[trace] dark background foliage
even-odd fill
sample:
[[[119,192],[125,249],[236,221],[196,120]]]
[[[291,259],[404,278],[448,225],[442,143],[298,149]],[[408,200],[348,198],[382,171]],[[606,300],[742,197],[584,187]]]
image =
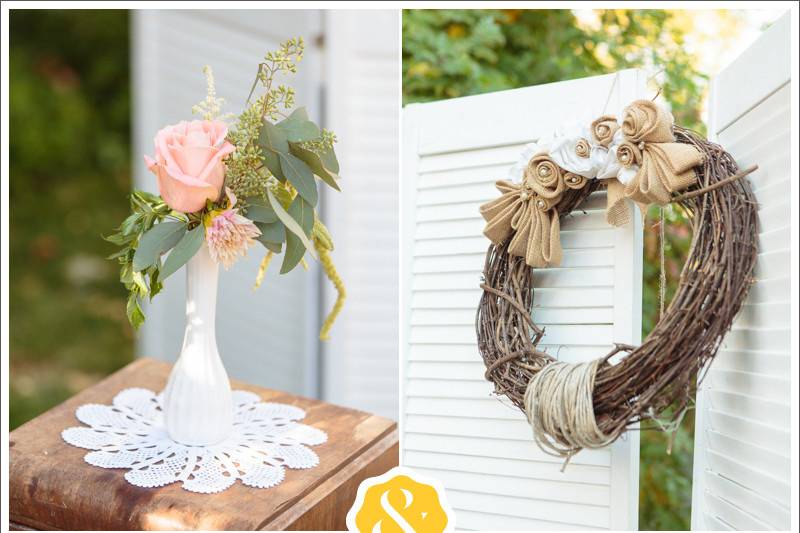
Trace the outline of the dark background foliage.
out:
[[[677,123],[704,133],[706,128],[701,119],[701,105],[707,90],[707,76],[697,70],[695,58],[684,50],[686,30],[675,18],[680,12],[661,10],[621,10],[596,10],[597,24],[591,26],[581,22],[571,10],[405,10],[403,17],[403,103],[424,102],[604,74],[626,68],[639,67],[661,72],[661,93],[671,106]],[[640,495],[640,529],[688,529],[690,519],[694,418],[690,412],[675,436],[671,455],[666,454],[669,435],[655,431],[642,431],[641,438]],[[660,263],[659,209],[652,206],[644,227],[643,336],[647,335],[658,320]],[[672,295],[691,240],[691,233],[686,220],[678,210],[665,208],[667,301]],[[659,86],[653,83],[653,95],[658,92]]]
[[[124,293],[113,264],[103,258],[113,249],[99,237],[116,227],[128,211],[126,196],[130,188],[130,114],[128,12],[119,10],[77,11],[11,10],[10,15],[10,188],[10,370],[10,425],[12,429],[132,360],[134,338],[126,320]]]

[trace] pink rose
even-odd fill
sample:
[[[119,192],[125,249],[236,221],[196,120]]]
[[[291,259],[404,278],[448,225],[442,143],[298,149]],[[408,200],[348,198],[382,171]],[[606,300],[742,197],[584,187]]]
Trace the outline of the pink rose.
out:
[[[165,127],[158,132],[155,138],[155,159],[144,156],[148,169],[157,176],[160,194],[166,203],[174,210],[186,213],[199,211],[205,206],[206,200],[216,201],[220,196],[225,174],[225,166],[222,159],[234,151],[235,147],[225,139],[228,127],[221,121],[205,121],[195,120]]]

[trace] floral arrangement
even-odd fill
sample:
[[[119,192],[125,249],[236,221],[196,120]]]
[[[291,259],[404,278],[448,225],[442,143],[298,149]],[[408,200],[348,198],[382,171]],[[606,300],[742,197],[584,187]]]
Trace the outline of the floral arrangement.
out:
[[[502,196],[481,206],[481,213],[487,222],[484,234],[496,245],[509,241],[508,252],[526,259],[527,265],[538,268],[559,266],[562,258],[560,239],[559,202],[575,196],[567,193],[582,189],[595,179],[605,183],[608,193],[607,222],[619,227],[629,222],[630,213],[625,200],[632,199],[643,210],[650,204],[664,205],[673,201],[672,194],[685,189],[697,182],[695,167],[703,163],[704,155],[691,144],[677,142],[673,133],[674,119],[670,112],[651,101],[637,100],[625,108],[621,123],[614,116],[603,115],[589,123],[574,123],[560,128],[551,135],[527,146],[520,159],[510,170],[511,181],[499,180],[496,185]]]
[[[293,88],[275,83],[276,75],[295,73],[304,49],[303,39],[292,39],[283,43],[277,51],[267,53],[260,64],[244,110],[238,117],[220,114],[225,100],[216,96],[213,74],[209,67],[204,68],[208,89],[206,99],[191,109],[203,118],[164,127],[156,134],[154,156],[144,156],[148,169],[155,175],[160,195],[135,190],[130,196],[132,212],[107,240],[121,248],[109,257],[120,263],[120,279],[128,291],[127,316],[136,329],[145,321],[140,302],[159,294],[167,278],[187,262],[205,242],[213,259],[228,268],[257,243],[267,249],[256,276],[255,287],[259,287],[273,255],[284,253],[279,273],[284,274],[305,263],[305,254],[319,259],[328,277],[338,291],[337,301],[323,324],[320,337],[325,340],[345,298],[344,286],[331,260],[332,238],[315,210],[318,202],[317,179],[338,191],[339,166],[334,149],[335,135],[310,121],[304,107],[296,107]]]

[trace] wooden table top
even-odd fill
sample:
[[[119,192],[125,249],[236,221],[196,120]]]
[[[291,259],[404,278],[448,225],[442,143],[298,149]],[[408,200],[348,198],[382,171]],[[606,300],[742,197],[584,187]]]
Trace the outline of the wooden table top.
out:
[[[126,469],[105,469],[89,465],[82,460],[87,450],[67,445],[59,435],[64,428],[82,425],[75,417],[75,408],[87,403],[110,404],[117,392],[130,387],[144,387],[158,392],[164,387],[171,366],[145,357],[137,361],[10,433],[10,513],[12,522],[36,529],[234,529],[249,530],[300,527],[302,517],[326,502],[325,506],[341,505],[344,493],[336,495],[341,485],[382,473],[397,464],[397,427],[395,422],[363,412],[281,392],[232,381],[233,388],[255,392],[264,400],[296,405],[308,413],[302,422],[326,431],[329,437],[326,443],[312,447],[320,459],[320,466],[306,470],[286,469],[285,481],[270,489],[253,489],[238,482],[222,493],[207,495],[186,491],[177,483],[156,489],[135,487],[123,479]],[[359,472],[367,467],[377,471],[359,477]],[[311,521],[305,516],[306,525],[325,523]],[[355,495],[354,486],[347,489]],[[330,525],[341,525],[338,519]]]

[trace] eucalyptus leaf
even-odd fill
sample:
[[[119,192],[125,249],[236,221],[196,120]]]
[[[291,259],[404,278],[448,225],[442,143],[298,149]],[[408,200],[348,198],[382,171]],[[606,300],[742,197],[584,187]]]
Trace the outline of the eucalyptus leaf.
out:
[[[246,200],[247,205],[245,213],[246,217],[255,222],[268,223],[272,223],[278,220],[274,210],[269,204],[259,197],[251,197]]]
[[[176,271],[195,255],[202,245],[205,235],[205,228],[201,223],[193,229],[185,233],[183,237],[168,255],[160,272],[159,278],[162,281]]]
[[[281,168],[286,178],[295,188],[298,192],[312,207],[317,205],[318,195],[313,172],[305,162],[293,155],[288,153],[279,153],[281,164]]]
[[[288,141],[284,132],[275,125],[264,119],[261,130],[259,133],[259,145],[274,152],[289,153],[289,148]]]
[[[261,153],[264,160],[265,165],[274,176],[283,182],[286,178],[281,168],[280,161],[278,154],[282,152],[289,153],[289,144],[284,133],[273,124],[265,119],[260,130],[258,144],[261,149]]]
[[[277,152],[261,147],[262,156],[264,160],[264,164],[273,176],[283,183],[286,179],[280,165],[280,158]]]
[[[281,253],[282,249],[282,243],[278,243],[263,241],[259,241],[263,246],[274,253],[278,254]]]
[[[256,222],[255,224],[261,232],[261,235],[257,238],[260,242],[279,243],[285,242],[286,238],[286,233],[284,224],[279,221],[271,223],[264,223]]]
[[[304,255],[307,248],[304,242],[296,234],[290,233],[286,235],[286,247],[280,273],[284,274],[292,270],[300,261]],[[300,195],[297,195],[287,211],[298,223],[301,227],[305,236],[310,236],[314,225],[314,214],[313,207],[308,204]]]
[[[167,221],[155,225],[142,236],[137,246],[133,261],[133,269],[137,272],[147,268],[155,263],[159,256],[173,247],[179,242],[186,230],[187,226],[185,222]]]
[[[337,175],[340,171],[339,163],[334,150],[332,147],[330,149],[320,154],[320,157],[326,169],[328,169]]]
[[[298,144],[290,143],[290,149],[293,154],[307,164],[314,174],[318,176],[327,184],[338,191],[341,191],[336,181],[339,177],[333,170],[326,169],[319,155],[311,150],[305,148]]]
[[[297,236],[308,251],[310,255],[316,259],[316,254],[312,244],[300,224],[284,209],[271,190],[267,189],[267,196],[278,217],[284,225],[287,231],[286,235],[288,240],[289,235],[293,234]]]
[[[298,142],[314,140],[319,138],[321,134],[319,127],[313,122],[309,120],[305,108],[301,107],[294,110],[289,117],[278,123],[276,125],[285,135],[289,142]]]

